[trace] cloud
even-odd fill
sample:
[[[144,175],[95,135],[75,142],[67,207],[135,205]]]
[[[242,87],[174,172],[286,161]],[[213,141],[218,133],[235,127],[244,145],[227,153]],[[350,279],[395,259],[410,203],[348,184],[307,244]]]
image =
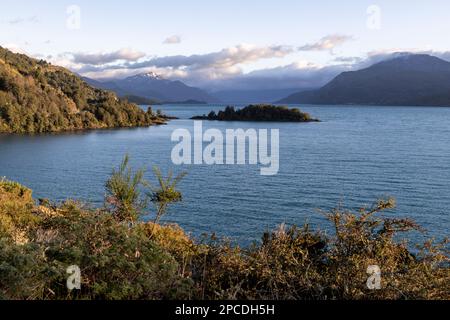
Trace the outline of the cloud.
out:
[[[2,22],[6,22],[8,24],[12,25],[16,25],[26,23],[37,23],[39,22],[39,18],[36,16],[31,16],[26,18],[20,17],[19,17],[7,20],[3,20]]]
[[[165,70],[165,73],[197,76],[198,78],[213,79],[235,76],[242,73],[241,66],[264,59],[275,58],[282,58],[296,51],[292,47],[284,46],[274,46],[260,47],[249,45],[240,45],[232,47],[226,48],[220,51],[210,53],[186,56],[182,55],[161,57],[157,57],[138,62],[131,59],[121,63],[107,65],[107,62],[113,62],[119,59],[116,54],[68,54],[71,67],[78,65],[75,71],[82,74],[87,73],[101,77],[105,77],[106,74],[118,73],[120,69],[122,73],[135,74],[137,70]]]
[[[388,59],[392,59],[403,55],[416,54],[424,54],[433,56],[450,62],[450,51],[444,51],[426,50],[415,48],[401,49],[403,48],[390,48],[392,49],[387,49],[368,52],[366,59],[362,59],[361,62],[355,66],[360,69],[380,62]]]
[[[343,56],[341,57],[337,57],[333,59],[334,62],[343,63],[353,64],[361,62],[364,59],[360,57],[347,57]]]
[[[247,90],[260,89],[315,88],[321,87],[343,72],[360,70],[386,60],[409,54],[426,54],[434,56],[450,62],[450,51],[440,51],[413,49],[397,49],[392,49],[368,52],[365,57],[337,57],[333,59],[331,64],[323,66],[306,61],[299,61],[295,63],[278,67],[258,70],[245,74],[240,74],[228,79],[218,79],[212,82],[203,82],[202,85],[207,88],[211,88],[213,91],[239,89]]]
[[[215,81],[207,83],[203,83],[203,86],[213,91],[228,90],[232,90],[236,89],[243,90],[265,90],[276,89],[307,88],[316,88],[324,85],[340,73],[346,71],[350,70],[350,67],[345,65],[323,66],[317,65],[313,63],[305,61],[299,61],[294,63],[278,67],[258,70],[245,74],[241,74],[235,77],[226,79],[218,79]]]
[[[431,53],[428,54],[434,55],[442,59],[450,62],[450,51],[441,52],[431,51],[427,51]]]
[[[160,76],[165,79],[178,80],[191,79],[188,73],[182,70],[174,70],[168,69],[162,68],[164,69],[150,67],[150,68],[137,69],[119,68],[106,69],[101,71],[93,70],[95,71],[90,71],[86,69],[83,69],[83,72],[78,72],[86,77],[101,80],[121,79],[139,74],[152,72]],[[76,71],[76,68],[72,69]]]
[[[73,62],[76,63],[91,65],[103,65],[121,60],[130,61],[136,61],[144,57],[145,57],[145,53],[140,52],[129,49],[122,49],[117,51],[106,53],[75,53],[71,54],[73,58]]]
[[[330,51],[333,55],[333,50],[337,47],[342,45],[347,42],[352,40],[353,38],[352,36],[335,34],[333,35],[329,35],[323,38],[317,42],[312,44],[308,44],[300,47],[297,49],[300,51]]]
[[[96,63],[98,59],[80,59],[79,54],[76,59],[68,60],[60,59],[60,63],[85,76],[100,79],[122,78],[145,72],[154,72],[166,78],[174,80],[182,80],[188,84],[212,90],[235,89],[250,90],[259,89],[308,88],[321,86],[343,71],[350,70],[348,63],[342,65],[325,67],[303,60],[284,66],[259,70],[248,73],[243,72],[243,65],[250,64],[265,59],[282,58],[297,52],[295,47],[278,45],[268,46],[258,46],[242,44],[213,52],[204,54],[157,57],[138,62],[132,61],[109,65]]]
[[[181,43],[182,39],[181,36],[177,35],[173,35],[164,40],[163,44],[177,44]]]
[[[313,88],[322,86],[342,72],[362,69],[379,62],[394,57],[404,51],[416,53],[424,53],[434,55],[450,61],[450,52],[423,51],[411,49],[407,50],[392,49],[370,52],[361,57],[345,56],[334,57],[327,65],[319,65],[300,59],[293,63],[277,67],[262,69],[245,73],[244,65],[255,63],[265,59],[281,59],[298,52],[295,47],[278,45],[268,46],[258,46],[242,44],[209,53],[190,55],[179,55],[144,58],[144,54],[129,50],[120,50],[116,52],[97,54],[64,54],[51,57],[50,61],[56,64],[64,66],[82,75],[93,78],[102,79],[123,78],[144,72],[154,72],[165,78],[173,80],[181,80],[189,85],[196,86],[213,91],[228,90],[252,90],[304,88]],[[346,36],[330,36],[322,39],[319,44],[307,46],[327,50],[345,42]]]
[[[206,54],[185,56],[184,55],[161,57],[154,58],[143,62],[130,65],[127,67],[134,68],[150,67],[150,66],[163,68],[164,67],[178,68],[185,67],[192,69],[197,69],[214,68],[221,69],[230,68],[241,64],[245,64],[257,61],[262,59],[275,58],[282,58],[294,52],[293,47],[283,46],[278,46],[258,47],[245,44],[227,48],[220,51]]]

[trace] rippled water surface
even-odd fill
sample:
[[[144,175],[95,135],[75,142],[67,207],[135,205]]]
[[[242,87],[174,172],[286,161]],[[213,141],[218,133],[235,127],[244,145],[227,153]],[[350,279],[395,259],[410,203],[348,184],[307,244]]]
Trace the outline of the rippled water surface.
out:
[[[413,218],[439,238],[449,235],[450,215],[450,108],[389,107],[332,106],[302,106],[303,110],[322,120],[322,123],[252,123],[212,122],[204,123],[205,128],[213,127],[224,131],[228,128],[276,128],[280,130],[280,173],[273,177],[260,176],[258,166],[213,166],[199,165],[175,167],[175,171],[187,170],[189,174],[180,186],[185,200],[172,208],[167,220],[175,222],[196,235],[214,232],[222,236],[230,236],[243,244],[258,239],[262,232],[284,222],[299,224],[307,222],[326,228],[323,217],[317,209],[328,210],[340,204],[348,208],[357,208],[363,205],[369,205],[382,195],[394,196],[398,203],[397,209],[386,214]],[[114,166],[118,165],[125,154],[130,153],[133,167],[148,167],[148,178],[152,180],[150,167],[157,165],[166,170],[172,167],[170,155],[174,144],[169,139],[174,129],[181,128],[193,129],[192,116],[224,108],[219,106],[168,106],[161,107],[165,112],[180,118],[165,126],[135,129],[96,131],[72,134],[33,136],[0,136],[0,175],[19,182],[32,188],[36,198],[48,198],[61,201],[67,198],[82,199],[101,206],[104,194],[104,183]]]

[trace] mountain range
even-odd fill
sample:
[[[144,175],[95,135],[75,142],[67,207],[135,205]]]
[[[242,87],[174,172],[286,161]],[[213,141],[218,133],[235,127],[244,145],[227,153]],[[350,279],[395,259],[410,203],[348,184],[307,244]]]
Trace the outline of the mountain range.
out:
[[[241,90],[237,89],[212,92],[190,86],[178,80],[168,80],[152,72],[135,75],[124,79],[116,79],[105,81],[83,78],[88,84],[98,88],[110,90],[134,103],[141,104],[174,103],[198,104],[203,103],[270,103],[274,102],[286,104],[336,104],[351,105],[434,106],[450,106],[450,62],[425,54],[398,53],[383,61],[361,70],[341,73],[322,88],[316,89],[305,89]]]
[[[320,89],[295,93],[279,101],[279,103],[296,104],[300,103],[309,104],[327,104],[334,105],[338,104],[369,105],[414,106],[450,106],[450,63],[446,61],[433,56],[422,54],[401,54],[392,58],[373,65],[362,70],[342,73]]]
[[[100,81],[87,78],[83,78],[87,83],[95,87],[113,91],[121,97],[130,97],[134,100],[145,99],[150,102],[157,103],[175,103],[193,101],[207,103],[219,102],[217,99],[201,89],[189,86],[178,80],[174,81],[166,79],[155,73],[151,72],[136,75],[122,79],[117,79],[106,81]]]
[[[279,100],[289,95],[299,92],[299,88],[289,88],[287,89],[271,89],[249,90],[225,90],[212,92],[211,95],[212,95],[219,100],[224,103],[236,104],[247,104],[252,103],[256,104],[265,103],[271,103]]]

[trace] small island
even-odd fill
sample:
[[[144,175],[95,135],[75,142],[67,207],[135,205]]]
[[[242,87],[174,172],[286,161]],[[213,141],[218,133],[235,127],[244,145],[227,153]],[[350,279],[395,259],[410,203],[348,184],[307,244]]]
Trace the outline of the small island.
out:
[[[313,118],[307,113],[302,112],[296,108],[291,109],[285,106],[263,105],[250,105],[245,108],[236,110],[233,106],[229,106],[223,111],[219,111],[219,113],[212,111],[207,115],[191,117],[192,120],[224,121],[247,121],[270,122],[319,122],[319,120]]]
[[[183,101],[169,101],[162,104],[182,105],[206,105],[207,103],[208,102],[198,100],[190,99]]]

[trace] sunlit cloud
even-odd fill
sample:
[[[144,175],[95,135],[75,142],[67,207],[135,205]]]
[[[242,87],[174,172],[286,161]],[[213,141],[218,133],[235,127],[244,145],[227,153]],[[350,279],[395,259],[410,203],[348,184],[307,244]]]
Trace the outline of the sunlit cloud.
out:
[[[365,56],[336,56],[325,65],[320,65],[300,58],[292,63],[275,67],[258,69],[250,72],[244,72],[244,65],[253,65],[265,59],[282,59],[306,49],[331,50],[352,38],[345,36],[327,36],[316,44],[304,46],[299,49],[292,46],[258,46],[243,44],[204,54],[151,57],[143,53],[129,49],[124,49],[107,53],[66,53],[48,58],[52,63],[66,67],[77,73],[87,77],[106,80],[117,78],[123,78],[141,73],[153,72],[164,78],[174,80],[181,80],[190,85],[212,90],[240,89],[245,90],[266,89],[303,88],[313,88],[322,86],[342,72],[362,69],[379,62],[408,52],[430,54],[450,61],[450,52],[421,51],[414,49],[402,50],[398,48],[368,52]]]
[[[333,50],[337,47],[342,45],[349,41],[353,40],[353,36],[335,34],[333,35],[329,35],[325,37],[322,38],[322,39],[315,43],[305,45],[298,48],[299,51],[328,51],[333,54],[334,54]]]
[[[122,49],[113,52],[93,53],[72,53],[74,63],[86,64],[93,65],[102,65],[114,62],[121,60],[126,61],[136,61],[141,58],[145,57],[145,53],[140,52],[129,49]]]
[[[294,47],[284,46],[274,46],[260,47],[242,44],[237,46],[226,48],[220,51],[203,54],[186,56],[182,55],[150,58],[142,61],[135,61],[144,58],[145,54],[133,51],[120,51],[109,53],[94,54],[78,53],[68,53],[52,58],[53,61],[63,62],[65,66],[79,73],[105,78],[109,75],[116,74],[135,74],[140,71],[145,70],[158,70],[166,74],[188,77],[188,76],[210,79],[214,79],[231,77],[242,73],[242,65],[253,63],[263,59],[282,58],[295,52]],[[121,60],[123,60],[119,63],[113,63]]]
[[[262,59],[275,58],[282,58],[294,52],[294,48],[287,46],[277,46],[259,47],[251,45],[242,44],[237,46],[226,48],[220,51],[206,54],[193,55],[187,56],[183,55],[159,57],[138,63],[128,65],[129,68],[139,68],[152,66],[155,67],[166,67],[177,68],[186,67],[192,69],[217,68],[229,68],[238,65],[251,63]]]

